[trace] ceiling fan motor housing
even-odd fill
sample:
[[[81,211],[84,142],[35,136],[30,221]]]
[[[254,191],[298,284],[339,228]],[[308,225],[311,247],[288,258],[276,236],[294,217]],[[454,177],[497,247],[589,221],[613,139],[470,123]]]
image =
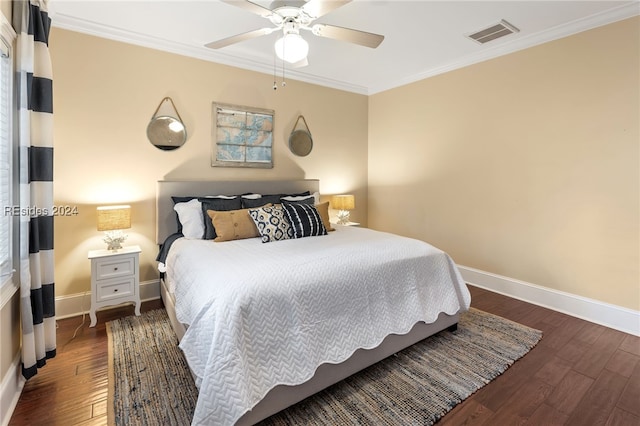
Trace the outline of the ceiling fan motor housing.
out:
[[[299,25],[295,20],[291,19],[287,19],[284,23],[282,27],[283,32],[285,35],[288,34],[299,34]]]
[[[299,26],[306,26],[313,21],[313,18],[306,14],[303,10],[296,7],[287,6],[283,6],[273,10],[273,12],[269,19],[273,24],[279,26],[290,22],[294,22]]]
[[[274,10],[286,7],[299,9],[300,8],[306,4],[306,1],[302,0],[275,0],[269,5],[269,9]]]

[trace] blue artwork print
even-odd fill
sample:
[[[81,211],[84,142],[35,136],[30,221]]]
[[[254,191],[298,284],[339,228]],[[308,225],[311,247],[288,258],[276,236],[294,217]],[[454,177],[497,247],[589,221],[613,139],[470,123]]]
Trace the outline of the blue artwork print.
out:
[[[273,115],[260,112],[243,111],[217,106],[215,111],[216,117],[216,127],[215,131],[216,143],[216,165],[225,165],[225,163],[242,167],[251,167],[252,163],[259,167],[271,167],[272,163],[273,119]]]

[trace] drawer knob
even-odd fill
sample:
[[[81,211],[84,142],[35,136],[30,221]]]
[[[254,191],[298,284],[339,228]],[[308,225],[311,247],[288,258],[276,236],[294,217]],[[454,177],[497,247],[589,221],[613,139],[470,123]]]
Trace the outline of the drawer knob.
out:
[[[117,292],[118,290],[119,289],[114,289],[114,292]]]
[[[118,267],[114,267],[114,271],[117,271],[118,269]]]

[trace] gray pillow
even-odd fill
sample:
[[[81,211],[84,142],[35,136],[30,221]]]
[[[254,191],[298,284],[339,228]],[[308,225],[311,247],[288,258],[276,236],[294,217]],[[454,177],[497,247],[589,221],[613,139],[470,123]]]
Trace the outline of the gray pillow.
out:
[[[222,211],[238,210],[241,209],[241,199],[237,196],[233,198],[200,197],[197,199],[201,202],[205,227],[205,232],[204,239],[215,239],[217,235],[211,219],[207,213],[207,210]]]

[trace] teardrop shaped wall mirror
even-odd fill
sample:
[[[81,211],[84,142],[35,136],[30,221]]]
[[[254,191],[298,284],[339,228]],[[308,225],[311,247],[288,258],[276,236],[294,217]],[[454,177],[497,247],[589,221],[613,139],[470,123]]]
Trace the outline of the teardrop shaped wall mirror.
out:
[[[158,106],[147,127],[147,136],[152,145],[162,150],[174,150],[180,147],[186,142],[187,136],[186,128],[171,98],[165,97]],[[164,103],[169,101],[177,117],[171,116],[171,111],[157,115]]]
[[[313,145],[313,140],[306,121],[302,115],[300,115],[297,120],[293,130],[289,137],[289,148],[292,153],[299,156],[307,156],[312,151]],[[303,126],[298,127],[300,123],[301,118]]]

